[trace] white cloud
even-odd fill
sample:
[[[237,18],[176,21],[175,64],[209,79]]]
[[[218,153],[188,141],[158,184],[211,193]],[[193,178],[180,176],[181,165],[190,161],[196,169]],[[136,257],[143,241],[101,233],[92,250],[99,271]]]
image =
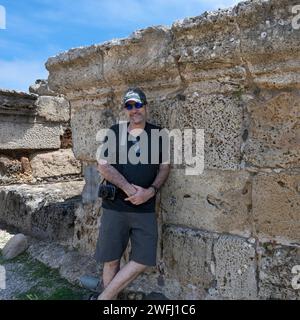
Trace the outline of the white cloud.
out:
[[[48,76],[47,71],[44,66],[44,62],[42,61],[11,60],[13,61],[0,60],[0,88],[3,89],[17,90],[21,91],[28,92],[29,86],[34,83],[36,79],[46,79]]]

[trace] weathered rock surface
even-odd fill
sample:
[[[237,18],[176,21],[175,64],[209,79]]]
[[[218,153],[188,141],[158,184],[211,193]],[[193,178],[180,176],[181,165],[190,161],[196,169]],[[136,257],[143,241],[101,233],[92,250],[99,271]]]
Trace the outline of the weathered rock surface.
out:
[[[300,252],[299,247],[285,246],[277,244],[273,242],[274,243],[262,243],[259,249],[260,254],[259,269],[259,294],[261,299],[300,300],[300,290],[292,287],[293,278],[298,275],[291,272],[293,268],[300,265]]]
[[[33,176],[37,178],[56,177],[54,176],[72,175],[81,174],[81,163],[75,158],[72,149],[61,149],[61,150],[50,152],[37,153],[32,155],[30,161]]]
[[[30,86],[29,88],[29,92],[35,94],[39,95],[40,96],[56,96],[56,93],[50,90],[48,85],[48,81],[46,80],[39,79],[35,81],[35,84]]]
[[[12,259],[16,257],[28,249],[29,244],[26,236],[22,234],[17,234],[11,238],[6,244],[2,250],[2,252],[3,258],[7,260]]]
[[[40,96],[37,101],[36,104],[37,108],[37,112],[39,116],[44,118],[46,121],[53,122],[68,122],[70,119],[70,110],[69,103],[65,98],[61,97],[44,96]]]
[[[173,169],[164,187],[161,192],[161,207],[163,214],[163,221],[166,223],[184,225],[188,227],[207,230],[211,231],[237,234],[249,237],[252,231],[251,206],[251,178],[249,173],[245,171],[232,172],[228,171],[206,170],[201,176],[186,176],[183,169]]]
[[[210,292],[215,291],[218,296],[228,299],[257,299],[257,290],[255,252],[254,245],[249,243],[245,238],[234,236],[221,235],[214,233],[170,225],[165,228],[164,234],[163,251],[163,259],[166,266],[165,274],[169,277],[177,279],[183,286],[194,285],[199,294],[198,298],[203,299]]]
[[[0,188],[0,222],[16,228],[23,233],[44,239],[57,240],[63,243],[68,243],[72,242],[74,227],[75,213],[76,207],[80,201],[80,197],[83,186],[83,181],[66,182],[31,186],[27,185],[13,185]]]
[[[70,102],[74,155],[88,165],[83,201],[76,209],[75,231],[71,241],[78,249],[91,254],[97,238],[101,201],[95,197],[97,188],[96,176],[92,178],[97,148],[96,133],[127,117],[122,105],[122,95],[128,86],[141,86],[147,94],[149,119],[154,123],[173,129],[197,128],[204,129],[205,139],[204,150],[205,170],[201,176],[185,176],[182,169],[175,168],[163,189],[160,211],[162,218],[159,226],[164,230],[161,234],[157,272],[147,273],[132,285],[138,290],[147,286],[150,291],[161,292],[170,298],[219,299],[299,299],[298,293],[291,289],[292,276],[289,272],[293,264],[299,264],[298,257],[300,227],[299,222],[299,137],[300,39],[298,30],[293,29],[291,7],[298,4],[296,0],[256,0],[241,3],[230,9],[213,12],[175,22],[170,28],[159,26],[137,31],[128,38],[70,50],[49,59],[46,65],[49,72],[48,82],[42,82],[33,92],[45,92],[45,107],[63,112],[57,116],[56,112],[36,118],[41,122],[32,121],[37,112],[34,96],[20,96],[22,108],[14,108],[14,101],[7,106],[7,93],[0,108],[2,125],[0,148],[42,148],[46,145],[51,149],[59,148],[56,120],[68,118],[51,94],[62,95]],[[12,200],[20,209],[8,210],[10,197],[15,198],[14,190],[1,191],[5,210],[0,210],[9,219],[15,219],[11,212],[22,212],[19,225],[29,227],[33,220],[24,214],[28,208],[37,207],[37,200]],[[35,133],[44,123],[45,116],[52,121],[43,127],[43,137],[38,145]],[[57,231],[48,229],[49,210],[44,214],[45,226],[37,228],[46,234]],[[22,120],[16,131],[11,125],[15,117]],[[276,247],[264,251],[264,243],[275,243]]]
[[[60,149],[60,136],[62,129],[60,124],[58,123],[48,121],[44,118],[45,114],[42,107],[41,115],[37,109],[36,104],[37,96],[11,91],[0,91],[0,149],[6,150],[51,149]]]
[[[256,249],[257,241],[275,241],[298,247],[300,230],[298,213],[300,209],[298,180],[300,163],[299,150],[299,102],[300,38],[297,30],[292,29],[291,7],[297,4],[297,0],[269,1],[258,0],[241,3],[230,9],[204,13],[200,16],[177,21],[169,28],[159,26],[137,31],[128,38],[70,50],[49,59],[46,65],[49,72],[49,86],[51,90],[64,95],[70,100],[72,117],[71,122],[74,139],[74,152],[76,157],[88,163],[95,161],[97,147],[96,132],[126,118],[121,104],[123,91],[130,85],[139,85],[145,90],[149,103],[148,108],[150,121],[171,129],[204,129],[204,171],[202,175],[186,176],[183,169],[174,168],[169,179],[162,190],[160,212],[162,216],[161,227],[165,224],[173,224],[173,228],[166,228],[161,240],[160,264],[166,263],[169,276],[176,279],[186,290],[189,285],[194,286],[192,296],[206,298],[227,298],[255,299],[263,296],[271,298],[272,294],[264,288],[259,294],[259,285],[266,286],[257,278],[262,265],[258,263],[259,253]],[[282,285],[286,293],[282,297],[294,296],[283,280]],[[85,200],[95,204],[91,190]],[[187,296],[179,292],[173,285],[177,296]],[[86,188],[94,189],[89,181]],[[85,239],[80,245],[84,247]]]
[[[273,174],[259,173],[254,177],[253,184],[253,212],[256,231],[257,235],[262,239],[275,240],[281,243],[300,243],[300,196],[299,192],[300,180],[300,174],[289,174],[283,173]]]

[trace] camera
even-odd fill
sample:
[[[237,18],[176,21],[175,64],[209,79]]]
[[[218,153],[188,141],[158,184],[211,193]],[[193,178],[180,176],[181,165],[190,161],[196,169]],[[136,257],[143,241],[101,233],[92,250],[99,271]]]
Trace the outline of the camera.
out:
[[[110,185],[100,184],[98,192],[98,196],[101,198],[110,200],[114,200],[115,199],[116,191],[116,187],[112,185]]]

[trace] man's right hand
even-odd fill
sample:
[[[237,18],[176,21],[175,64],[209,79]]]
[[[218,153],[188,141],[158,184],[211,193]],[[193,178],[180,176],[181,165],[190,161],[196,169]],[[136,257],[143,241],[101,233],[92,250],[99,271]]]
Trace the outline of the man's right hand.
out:
[[[137,192],[137,188],[135,188],[132,184],[128,183],[128,185],[126,185],[123,189],[123,190],[127,195],[129,197],[133,195]]]

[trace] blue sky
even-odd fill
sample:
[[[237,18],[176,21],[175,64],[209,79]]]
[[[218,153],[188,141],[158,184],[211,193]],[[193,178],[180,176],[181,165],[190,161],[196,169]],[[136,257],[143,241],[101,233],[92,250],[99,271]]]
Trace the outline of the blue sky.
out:
[[[6,29],[0,29],[0,88],[28,91],[28,87],[38,79],[46,79],[48,75],[44,65],[48,58],[71,48],[99,43],[112,39],[128,37],[135,30],[155,25],[171,25],[174,21],[188,17],[199,15],[205,11],[215,10],[231,6],[239,2],[239,0],[116,0],[31,0],[24,1],[15,0],[0,0],[0,6],[4,7],[6,12]]]

